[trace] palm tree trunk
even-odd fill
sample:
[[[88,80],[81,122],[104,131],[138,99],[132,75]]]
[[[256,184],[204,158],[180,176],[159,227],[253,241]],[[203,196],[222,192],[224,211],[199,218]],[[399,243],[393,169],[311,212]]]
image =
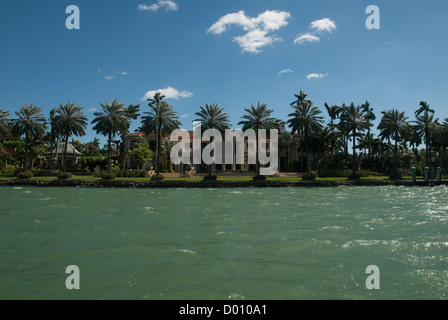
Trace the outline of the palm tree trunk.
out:
[[[161,130],[161,125],[158,125],[157,131],[156,144],[156,174],[159,175],[159,163],[160,159],[159,158],[160,152],[160,148]]]
[[[65,146],[63,156],[63,170],[65,174],[66,171],[66,157],[68,145],[68,135],[66,135],[65,142]]]
[[[108,173],[112,172],[111,171],[111,149],[112,131],[109,131],[108,144]]]
[[[125,148],[126,150],[126,134],[122,134],[122,143],[121,148],[120,157],[122,157],[122,169],[125,170],[126,168],[126,160],[124,156],[124,155],[126,151]]]
[[[289,169],[289,146],[287,146],[286,149],[286,167],[285,171],[288,171]]]
[[[352,145],[353,159],[353,175],[355,175],[356,171],[356,154],[355,150],[356,140],[356,131],[357,130],[353,129],[353,141]]]
[[[309,173],[309,150],[308,137],[307,130],[305,130],[305,136],[306,152],[306,173]]]
[[[303,172],[303,158],[304,150],[303,152],[304,140],[302,136],[301,148],[300,161],[300,172]]]
[[[398,139],[396,136],[394,151],[394,172],[397,172],[398,168]]]
[[[25,135],[25,152],[24,157],[23,170],[26,171],[27,169],[27,163],[28,147],[28,132],[26,132]]]

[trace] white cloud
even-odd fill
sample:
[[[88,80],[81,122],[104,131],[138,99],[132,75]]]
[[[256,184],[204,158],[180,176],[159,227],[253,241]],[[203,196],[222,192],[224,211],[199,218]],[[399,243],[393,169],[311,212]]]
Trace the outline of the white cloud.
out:
[[[293,73],[294,71],[290,69],[285,69],[283,70],[282,70],[278,72],[277,73],[277,77],[280,77],[282,74],[287,73]]]
[[[335,22],[331,20],[328,18],[323,18],[325,19],[316,20],[311,23],[310,28],[314,31],[310,33],[304,33],[297,36],[294,41],[294,44],[298,44],[300,45],[304,43],[310,42],[311,43],[320,41],[320,37],[315,35],[317,34],[315,33],[321,33],[326,32],[330,33],[337,28]]]
[[[116,76],[123,76],[130,75],[130,73],[126,72],[117,72],[113,75],[111,75],[105,76],[105,79],[110,81],[115,79],[116,78],[118,77]]]
[[[327,75],[328,77],[328,73],[324,74],[320,73],[311,73],[313,74],[308,74],[307,77],[308,80],[313,79],[322,79],[326,77]]]
[[[88,113],[97,111],[97,108],[89,108],[91,109],[87,110]]]
[[[153,90],[146,92],[146,94],[140,99],[143,101],[154,98],[155,94],[158,92],[165,96],[165,99],[173,99],[178,100],[182,98],[189,98],[193,96],[194,95],[190,92],[186,91],[178,91],[177,89],[173,88],[170,86],[166,87],[168,88],[163,89]]]
[[[317,30],[315,31],[317,32],[328,32],[330,33],[337,28],[335,22],[333,21],[328,18],[324,18],[324,19],[313,21],[311,24],[311,29]]]
[[[141,11],[152,11],[156,12],[160,8],[164,7],[167,11],[177,11],[178,9],[178,4],[175,2],[171,0],[160,0],[155,4],[150,5],[142,4],[138,5],[137,9]]]
[[[186,118],[190,116],[189,114],[184,114],[180,116],[181,119]]]
[[[242,52],[259,53],[261,48],[265,46],[274,43],[272,42],[282,41],[282,39],[274,36],[268,36],[266,31],[260,30],[252,30],[242,36],[235,37],[233,41],[238,43],[242,49]]]
[[[319,42],[320,40],[320,38],[314,35],[309,33],[304,33],[306,34],[298,35],[294,41],[294,44],[298,44],[300,45],[307,42],[313,43],[314,42]]]
[[[247,17],[244,11],[240,11],[236,13],[231,13],[222,17],[207,30],[207,33],[211,33],[217,35],[226,32],[228,26],[232,26],[233,25],[241,27],[246,33],[240,36],[234,37],[233,41],[238,43],[244,52],[259,53],[263,47],[278,41],[282,41],[282,39],[273,35],[269,35],[269,33],[280,29],[288,24],[288,20],[291,16],[289,12],[273,11],[268,10],[258,15],[256,18]]]

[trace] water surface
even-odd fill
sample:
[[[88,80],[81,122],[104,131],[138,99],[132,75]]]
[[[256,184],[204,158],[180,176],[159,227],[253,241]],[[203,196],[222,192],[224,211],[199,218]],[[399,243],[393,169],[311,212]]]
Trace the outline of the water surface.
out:
[[[0,187],[0,299],[344,299],[448,299],[448,187],[385,187],[199,189],[132,189]],[[67,265],[78,265],[81,273],[81,289],[69,291],[65,286]],[[367,290],[365,270],[371,264],[380,268],[380,290]]]

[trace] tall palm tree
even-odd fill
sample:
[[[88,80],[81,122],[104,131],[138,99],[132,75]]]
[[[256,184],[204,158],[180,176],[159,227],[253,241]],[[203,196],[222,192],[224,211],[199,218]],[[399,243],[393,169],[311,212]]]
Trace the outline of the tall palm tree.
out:
[[[426,147],[426,166],[428,167],[431,165],[432,157],[431,158],[432,140],[439,127],[438,118],[434,119],[434,114],[429,111],[424,111],[423,114],[417,115],[414,127],[417,133],[422,139],[425,143]]]
[[[1,108],[0,111],[0,141],[1,141],[6,138],[9,134],[10,130],[10,119],[8,118],[9,114],[9,112],[7,111],[3,111]]]
[[[257,176],[260,176],[260,169],[258,153],[258,130],[265,129],[267,130],[272,129],[278,129],[279,127],[280,120],[270,116],[274,110],[268,109],[267,104],[258,102],[258,104],[256,107],[252,104],[250,108],[244,108],[246,113],[240,118],[244,119],[240,121],[239,120],[238,125],[242,125],[243,131],[250,129],[254,129],[256,136],[256,155],[255,153],[256,161],[256,166]]]
[[[348,146],[349,142],[350,128],[346,122],[342,120],[342,116],[348,111],[348,107],[344,102],[343,104],[340,108],[340,110],[339,117],[340,121],[337,125],[340,135],[342,145],[344,152],[345,155],[348,156]]]
[[[330,121],[329,125],[331,129],[334,129],[334,122],[338,117],[341,111],[341,107],[337,106],[339,105],[334,105],[330,107],[326,102],[324,105],[327,111],[329,118],[330,116]]]
[[[322,113],[317,106],[313,106],[313,101],[304,99],[299,102],[299,98],[294,105],[293,103],[294,112],[288,115],[289,119],[287,122],[292,131],[293,135],[296,132],[303,135],[305,140],[306,148],[306,171],[309,172],[309,154],[308,137],[315,132],[318,132],[322,127],[324,122],[323,117],[318,114]],[[300,168],[302,169],[302,162],[301,160]],[[303,156],[303,146],[301,154]]]
[[[350,132],[353,139],[352,151],[353,153],[352,158],[353,156],[353,174],[354,176],[357,170],[356,157],[356,136],[361,132],[367,129],[372,124],[367,121],[365,115],[365,109],[361,106],[355,106],[352,102],[351,105],[346,108],[343,112],[341,116],[341,121],[345,126],[349,133]]]
[[[55,149],[56,153],[56,157],[57,159],[57,155],[59,143],[59,136],[57,133],[56,129],[55,120],[57,109],[58,108],[52,108],[50,112],[49,122],[50,124],[50,159],[52,160],[54,159],[53,154],[55,143],[56,141],[56,147]],[[53,162],[51,162],[51,166],[53,169]]]
[[[380,131],[380,137],[389,139],[390,138],[395,141],[394,152],[394,173],[396,173],[398,169],[398,142],[402,140],[407,134],[409,129],[409,125],[407,121],[408,117],[404,116],[404,112],[400,112],[395,109],[394,110],[384,111],[382,113],[383,115],[377,129],[381,130]]]
[[[82,111],[82,107],[77,106],[69,101],[66,105],[60,104],[60,106],[57,110],[57,114],[54,118],[54,123],[56,132],[65,138],[65,143],[63,157],[63,171],[66,172],[67,170],[66,162],[68,145],[68,138],[74,135],[77,136],[83,136],[86,134],[85,130],[89,121]]]
[[[31,105],[26,104],[26,105],[21,107],[20,111],[15,112],[17,118],[12,120],[12,126],[13,132],[19,136],[25,135],[25,151],[23,165],[23,170],[26,171],[27,170],[27,166],[28,146],[30,137],[37,137],[45,134],[46,127],[46,120],[43,114],[41,113],[42,109],[37,107],[32,104]]]
[[[285,150],[286,154],[286,172],[289,168],[289,150],[291,147],[295,148],[299,147],[299,140],[290,133],[288,132],[283,132],[279,137],[279,147],[281,150]]]
[[[365,104],[362,105],[362,107],[365,111],[365,118],[368,123],[370,123],[376,119],[376,116],[373,112],[373,108],[370,107],[370,102],[366,100]],[[368,150],[368,158],[371,159],[371,140],[370,127],[372,126],[368,126],[367,128],[367,132]]]
[[[116,98],[111,105],[107,100],[105,104],[100,103],[103,111],[94,113],[95,118],[91,123],[96,125],[93,128],[97,134],[101,134],[108,137],[108,173],[110,173],[111,165],[111,146],[113,138],[116,135],[121,131],[126,130],[129,126],[129,119],[124,103],[119,103]]]
[[[129,119],[129,122],[127,127],[120,131],[121,141],[120,156],[122,159],[122,165],[123,169],[125,169],[126,161],[124,154],[125,150],[126,152],[126,147],[125,142],[126,136],[129,132],[129,129],[131,124],[130,120],[136,120],[140,115],[139,110],[140,112],[140,105],[141,104],[135,105],[130,104],[126,109],[126,113]]]
[[[156,133],[156,162],[155,166],[157,175],[159,175],[159,163],[161,143],[161,135],[163,134],[168,135],[174,130],[179,128],[182,125],[178,118],[177,114],[173,106],[162,100],[166,97],[159,92],[157,92],[153,99],[148,99],[149,103],[150,111],[145,113],[147,116],[142,117],[142,130],[144,134]]]
[[[201,128],[202,132],[203,132],[209,129],[215,129],[220,132],[222,137],[226,129],[230,129],[231,123],[229,119],[229,115],[225,112],[224,113],[225,107],[220,107],[215,103],[211,104],[213,105],[206,104],[205,108],[201,106],[200,111],[194,114],[199,117],[193,121],[199,121],[201,124]],[[208,173],[211,177],[212,170],[212,166],[208,164]]]
[[[434,114],[435,111],[431,108],[430,109],[430,105],[425,101],[421,101],[419,105],[420,105],[420,108],[415,111],[415,115],[418,116],[422,114],[423,113],[429,113]]]
[[[290,103],[291,107],[292,106],[300,105],[303,101],[305,101],[308,94],[302,90],[301,89],[299,95],[295,94],[294,95],[296,99],[296,100]]]

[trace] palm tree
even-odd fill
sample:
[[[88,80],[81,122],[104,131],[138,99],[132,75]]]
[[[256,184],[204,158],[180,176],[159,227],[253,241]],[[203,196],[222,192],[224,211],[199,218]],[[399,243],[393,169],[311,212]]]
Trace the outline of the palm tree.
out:
[[[8,135],[9,137],[10,127],[10,119],[8,118],[9,114],[9,112],[7,111],[3,111],[1,108],[0,110],[0,141],[1,141],[7,137]]]
[[[59,145],[59,135],[56,131],[55,118],[57,110],[56,108],[52,108],[50,112],[49,123],[50,121],[50,156],[51,162],[54,158],[53,155],[53,151],[56,141],[56,149],[55,147],[56,155],[56,159]],[[53,168],[53,162],[52,161],[51,163],[51,167]]]
[[[373,125],[367,121],[365,115],[365,109],[361,106],[355,106],[352,102],[351,105],[346,108],[343,112],[341,116],[341,121],[349,133],[350,131],[353,139],[352,151],[353,153],[353,175],[355,175],[357,169],[356,158],[356,137],[358,133],[363,131]]]
[[[336,120],[339,115],[341,111],[341,107],[337,106],[339,105],[334,105],[330,107],[326,102],[324,105],[327,111],[329,118],[330,116],[330,121],[329,125],[331,129],[334,129],[335,125],[334,126],[334,121]]]
[[[167,140],[163,142],[161,146],[161,151],[164,155],[166,161],[165,166],[168,172],[169,172],[169,168],[168,161],[171,150],[173,149],[176,144],[176,142],[169,140]]]
[[[299,95],[295,94],[294,95],[296,99],[296,100],[290,103],[291,106],[299,105],[304,101],[305,101],[308,94],[306,93],[302,90],[301,89]]]
[[[15,113],[18,118],[12,120],[12,126],[13,132],[19,136],[25,135],[25,151],[23,165],[23,170],[26,171],[27,169],[27,164],[28,148],[29,138],[33,136],[34,137],[40,136],[44,134],[47,127],[46,124],[46,120],[43,114],[41,113],[42,109],[35,106],[26,104],[25,106],[22,106],[20,111],[16,111]]]
[[[129,124],[127,127],[120,131],[121,141],[120,156],[122,159],[122,163],[123,169],[125,169],[126,161],[124,154],[126,150],[126,147],[125,142],[126,136],[129,132],[130,124],[131,126],[130,120],[136,120],[140,115],[139,110],[140,112],[140,104],[136,105],[135,105],[130,104],[126,109],[126,113],[129,119]]]
[[[72,135],[79,136],[84,136],[88,121],[87,117],[83,114],[82,109],[84,108],[75,105],[69,101],[66,105],[60,104],[60,106],[57,110],[57,114],[54,118],[54,123],[56,132],[65,138],[65,143],[63,157],[63,171],[66,172],[67,170],[66,162],[68,145],[68,140]],[[74,144],[72,147],[74,148]]]
[[[402,140],[407,134],[409,130],[409,125],[407,121],[408,117],[404,116],[404,112],[400,112],[395,109],[394,110],[384,111],[382,113],[383,115],[380,122],[378,128],[380,131],[380,137],[389,139],[390,138],[395,141],[394,152],[394,173],[396,173],[398,169],[398,142]]]
[[[107,100],[105,104],[100,103],[102,110],[101,112],[95,112],[94,115],[96,117],[91,123],[96,125],[93,128],[97,134],[101,134],[108,137],[108,173],[110,173],[111,165],[111,148],[112,140],[115,135],[129,127],[129,118],[124,103],[119,103],[116,98],[111,105]]]
[[[292,105],[295,111],[287,116],[291,118],[287,122],[289,126],[292,130],[292,134],[296,133],[303,134],[306,146],[306,171],[309,172],[309,154],[308,137],[315,132],[318,132],[322,127],[324,121],[322,116],[318,115],[322,113],[317,107],[318,106],[313,106],[313,102],[310,100],[301,99],[303,100],[297,99]],[[303,154],[303,143],[301,149],[301,157]],[[302,165],[303,161],[301,161],[300,167],[302,171]],[[299,97],[303,95],[301,90],[301,94]]]
[[[159,92],[154,95],[154,99],[148,99],[149,103],[150,111],[145,113],[147,116],[142,117],[142,130],[144,134],[156,133],[156,162],[155,166],[157,175],[159,175],[159,164],[161,141],[161,134],[170,134],[173,130],[177,129],[182,125],[178,118],[177,114],[173,106],[162,100],[166,97]]]
[[[419,105],[420,105],[420,108],[415,111],[415,115],[418,116],[422,114],[423,113],[430,113],[434,114],[434,110],[430,108],[430,105],[425,101],[421,101]]]
[[[254,129],[256,136],[256,155],[255,153],[256,161],[256,166],[257,176],[260,176],[260,169],[258,153],[258,130],[265,129],[267,130],[272,129],[278,129],[280,120],[270,116],[273,111],[274,110],[268,109],[267,104],[258,102],[258,104],[256,107],[252,104],[250,108],[245,108],[246,114],[240,117],[245,120],[238,121],[238,125],[243,125],[242,130],[244,131],[250,129]]]
[[[432,147],[431,146],[432,140],[439,127],[438,118],[434,119],[434,114],[430,110],[422,112],[424,114],[419,114],[416,118],[415,124],[414,128],[415,128],[417,134],[424,140],[426,147],[426,167],[430,166],[432,161],[431,152]]]
[[[293,147],[295,148],[299,146],[299,140],[290,133],[288,132],[284,132],[280,135],[279,140],[279,146],[281,149],[286,151],[286,166],[285,170],[287,171],[289,168],[289,150],[292,146]]]
[[[373,112],[373,108],[370,107],[370,105],[369,101],[366,101],[366,103],[362,105],[362,107],[365,111],[365,118],[368,123],[370,123],[376,119],[376,117],[374,113]],[[369,161],[371,158],[371,140],[370,127],[372,126],[368,126],[367,131],[368,151],[368,155]]]
[[[213,105],[206,104],[205,108],[201,106],[200,111],[194,114],[199,117],[193,121],[199,121],[201,124],[201,129],[202,133],[209,129],[213,129],[217,130],[221,133],[221,137],[222,137],[226,129],[230,129],[231,125],[228,114],[224,111],[225,107],[220,107],[215,103],[211,104]],[[208,173],[211,177],[212,170],[212,166],[208,164]]]

